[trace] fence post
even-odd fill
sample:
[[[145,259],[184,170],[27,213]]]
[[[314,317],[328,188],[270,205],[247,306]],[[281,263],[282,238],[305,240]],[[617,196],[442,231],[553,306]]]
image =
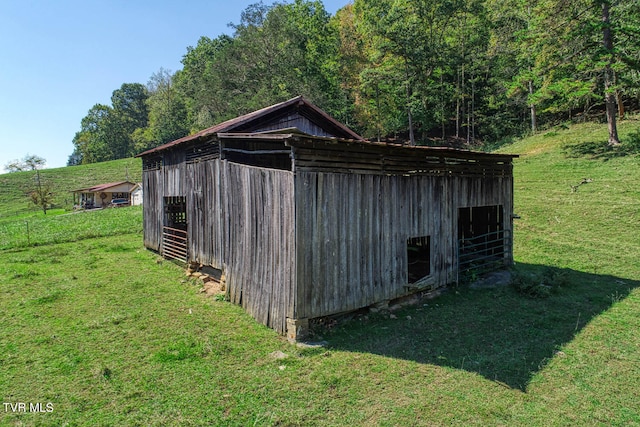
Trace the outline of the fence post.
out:
[[[27,234],[27,241],[29,247],[30,245],[30,237],[29,226],[29,222],[27,221],[25,221]]]

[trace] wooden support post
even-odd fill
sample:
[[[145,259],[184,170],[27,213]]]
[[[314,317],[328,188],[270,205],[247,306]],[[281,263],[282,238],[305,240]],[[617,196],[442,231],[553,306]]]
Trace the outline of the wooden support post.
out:
[[[290,342],[295,342],[299,341],[303,339],[308,335],[309,331],[309,321],[307,318],[301,319],[297,319],[287,318],[287,337]]]

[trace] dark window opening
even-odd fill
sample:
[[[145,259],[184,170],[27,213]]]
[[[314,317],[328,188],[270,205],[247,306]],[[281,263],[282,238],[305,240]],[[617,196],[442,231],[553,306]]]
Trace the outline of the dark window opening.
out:
[[[469,240],[478,242],[496,240],[500,235],[504,228],[503,221],[503,209],[501,205],[496,205],[492,206],[470,207],[459,209],[458,223],[459,239],[464,241]],[[497,247],[501,246],[501,242],[494,242],[497,243],[489,246]]]
[[[283,141],[259,141],[227,139],[224,142],[222,150],[223,158],[231,162],[260,167],[284,170],[291,170],[292,166],[291,155],[291,148],[284,146]]]
[[[458,256],[459,272],[472,271],[481,272],[501,267],[504,263],[505,249],[504,213],[501,204],[491,206],[469,207],[458,209]]]
[[[169,197],[164,197],[164,224],[162,232],[162,254],[165,258],[178,260],[184,262],[188,262],[188,240],[187,225],[186,202],[186,197],[182,196],[173,196]]]
[[[208,160],[219,158],[219,144],[210,141],[207,142],[196,144],[189,147],[185,150],[186,163],[195,163]]]
[[[430,236],[409,238],[407,241],[408,277],[409,284],[414,284],[425,278],[431,274],[430,247]]]
[[[144,157],[142,161],[143,171],[149,171],[158,170],[161,168],[162,164],[162,157],[158,156],[154,156],[152,157],[146,156],[148,157]]]
[[[279,154],[281,153],[270,153],[266,152],[250,153],[232,152],[229,149],[225,154],[225,159],[232,162],[252,166],[283,170],[291,170],[292,166],[290,155],[289,153]]]
[[[186,197],[182,196],[173,196],[169,197],[164,197],[164,222],[165,226],[182,230],[186,230],[187,226],[186,205]]]

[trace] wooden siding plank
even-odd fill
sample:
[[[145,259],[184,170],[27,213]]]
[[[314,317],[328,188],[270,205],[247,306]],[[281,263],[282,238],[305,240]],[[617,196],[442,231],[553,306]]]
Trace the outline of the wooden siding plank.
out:
[[[239,304],[258,321],[282,333],[286,333],[286,314],[294,309],[287,305],[292,299],[286,296],[286,290],[295,289],[290,283],[296,276],[289,273],[294,270],[293,264],[295,260],[294,243],[288,240],[296,236],[288,229],[293,227],[294,209],[293,174],[288,171],[265,169],[222,161],[224,187],[228,189],[224,194],[225,201],[224,222],[228,230],[228,237],[226,241],[224,261],[230,298],[235,303]],[[291,222],[284,224],[284,218],[288,218]]]
[[[250,129],[251,132],[261,132],[281,129],[286,128],[296,128],[305,133],[312,135],[331,137],[336,136],[326,131],[308,118],[297,112],[292,112],[274,120],[272,120],[267,123],[263,123]]]
[[[304,301],[298,301],[298,313],[310,318],[348,311],[405,295],[409,292],[407,280],[406,244],[409,237],[431,236],[431,249],[432,279],[435,286],[445,285],[455,278],[455,251],[458,208],[467,205],[504,205],[506,214],[511,207],[509,185],[503,178],[490,178],[478,179],[467,177],[397,176],[320,173],[296,170],[296,179],[302,194],[296,194],[296,216],[298,253],[297,258],[297,282]],[[512,226],[505,220],[505,228]]]
[[[287,142],[294,147],[292,152],[297,170],[324,172],[390,174],[405,174],[479,176],[510,176],[512,172],[511,156],[421,147],[415,148],[348,142],[323,141],[301,138]]]
[[[162,209],[161,184],[159,177],[161,173],[160,170],[147,170],[142,173],[143,192],[146,196],[143,205],[143,238],[145,247],[160,252],[162,221]]]

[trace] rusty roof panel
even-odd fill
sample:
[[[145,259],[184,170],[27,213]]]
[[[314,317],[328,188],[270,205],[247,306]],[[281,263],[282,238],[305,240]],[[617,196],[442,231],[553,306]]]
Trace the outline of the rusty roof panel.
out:
[[[120,181],[122,182],[117,182],[101,184],[94,186],[91,187],[74,190],[72,191],[75,192],[96,192],[103,191],[109,188],[115,187],[124,184],[128,184],[135,185],[135,183],[127,181]]]

